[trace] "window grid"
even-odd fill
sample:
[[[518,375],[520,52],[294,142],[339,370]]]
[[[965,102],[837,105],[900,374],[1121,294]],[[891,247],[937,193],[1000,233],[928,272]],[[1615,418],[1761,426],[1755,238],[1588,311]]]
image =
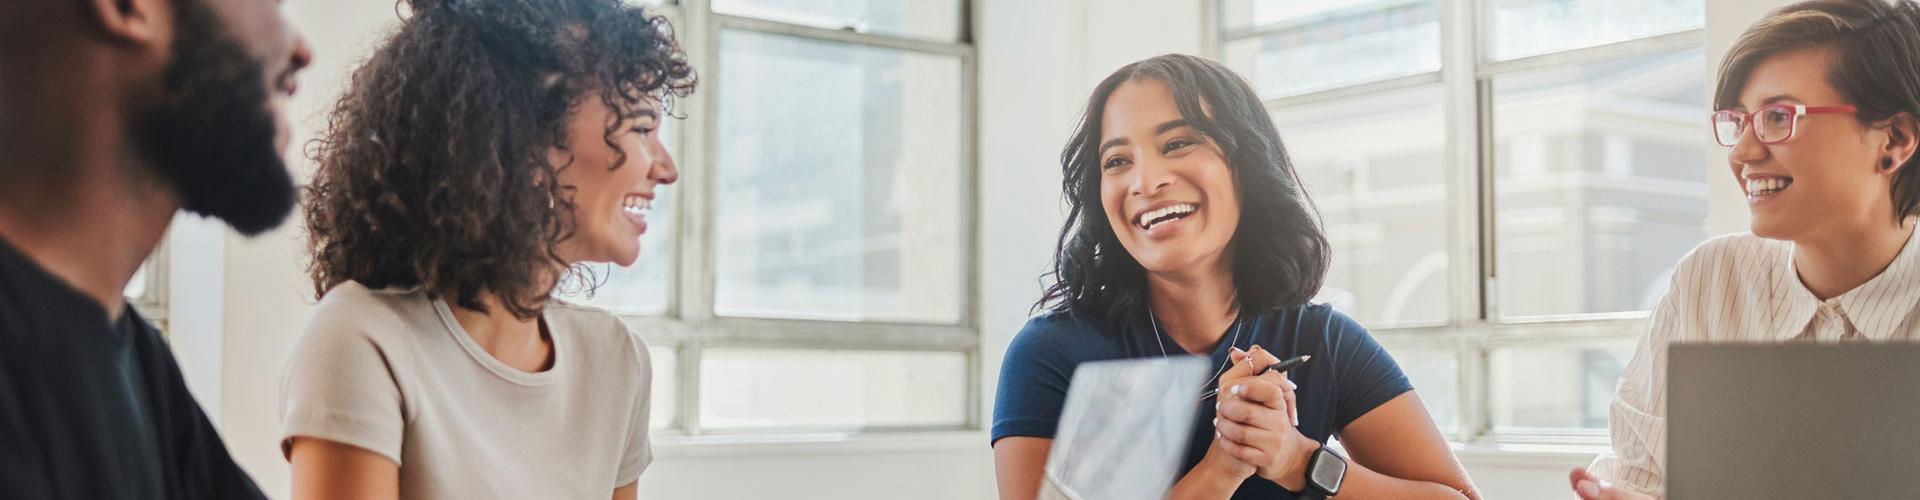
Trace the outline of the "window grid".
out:
[[[974,143],[976,62],[969,38],[968,1],[960,1],[959,36],[952,42],[824,28],[713,12],[710,0],[681,0],[648,7],[670,18],[683,48],[700,73],[701,89],[675,105],[686,111],[673,140],[682,175],[672,200],[675,220],[668,240],[671,251],[667,275],[670,285],[665,312],[659,315],[621,314],[654,349],[672,349],[677,357],[672,377],[675,391],[671,426],[655,427],[655,434],[764,434],[834,432],[907,432],[980,428],[979,340],[975,297],[977,260],[972,244],[976,237]],[[767,34],[955,57],[960,63],[960,114],[965,121],[959,138],[962,153],[961,262],[960,320],[954,324],[928,324],[721,317],[714,314],[715,258],[716,159],[722,144],[716,139],[719,108],[713,96],[720,80],[720,33],[725,31]],[[715,430],[701,424],[701,364],[705,350],[727,348],[959,353],[966,356],[963,426],[778,427],[743,430]]]
[[[1439,71],[1394,77],[1266,99],[1268,112],[1295,106],[1441,86],[1446,100],[1446,133],[1448,256],[1448,286],[1453,304],[1445,322],[1386,325],[1370,331],[1388,348],[1411,350],[1452,350],[1457,358],[1456,424],[1441,429],[1454,441],[1473,443],[1605,444],[1605,431],[1587,428],[1494,428],[1489,359],[1496,350],[1523,347],[1584,347],[1637,339],[1649,313],[1645,311],[1504,318],[1499,312],[1495,235],[1492,83],[1498,77],[1574,67],[1596,62],[1701,47],[1703,28],[1504,60],[1493,60],[1488,53],[1487,0],[1439,0],[1441,66]],[[1222,31],[1220,15],[1223,0],[1202,3],[1207,55],[1218,59],[1227,43],[1269,33],[1273,25]]]

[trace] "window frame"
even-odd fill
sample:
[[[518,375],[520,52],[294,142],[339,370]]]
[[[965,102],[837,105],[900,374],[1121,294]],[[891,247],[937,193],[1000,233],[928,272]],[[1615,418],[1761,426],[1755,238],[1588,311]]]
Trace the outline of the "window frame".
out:
[[[671,141],[682,172],[672,200],[674,222],[669,238],[668,294],[663,314],[618,313],[654,349],[675,349],[676,410],[669,425],[651,429],[655,436],[744,435],[931,432],[981,429],[980,337],[977,290],[979,286],[977,157],[977,59],[971,37],[971,1],[958,0],[957,37],[952,41],[834,29],[714,12],[710,0],[668,0],[646,8],[669,18],[690,61],[699,72],[701,90],[675,104],[687,111]],[[960,113],[963,121],[959,138],[961,176],[959,218],[961,281],[952,285],[959,287],[959,320],[951,324],[730,317],[715,315],[715,211],[718,200],[715,159],[719,155],[717,89],[720,78],[720,33],[730,30],[955,57],[960,65]],[[706,349],[754,348],[900,352],[954,352],[966,356],[963,425],[822,427],[806,426],[716,430],[701,425],[701,362]]]
[[[168,290],[170,263],[168,237],[163,235],[162,241],[142,264],[147,274],[141,295],[127,304],[135,309],[164,335],[169,333],[168,317],[169,311]]]
[[[1453,441],[1472,444],[1550,444],[1605,445],[1606,429],[1495,427],[1490,359],[1495,350],[1524,347],[1584,347],[1639,339],[1650,312],[1644,311],[1516,317],[1503,317],[1499,312],[1494,180],[1493,85],[1495,78],[1567,68],[1641,55],[1704,48],[1704,27],[1497,61],[1490,57],[1489,0],[1435,0],[1440,11],[1440,70],[1266,99],[1268,113],[1288,107],[1439,86],[1445,99],[1445,159],[1447,166],[1448,288],[1451,299],[1448,320],[1369,327],[1375,338],[1391,350],[1452,350],[1457,361],[1457,425],[1441,430]],[[1229,42],[1271,34],[1274,26],[1256,26],[1228,31],[1221,28],[1222,0],[1202,1],[1204,55],[1218,59]]]

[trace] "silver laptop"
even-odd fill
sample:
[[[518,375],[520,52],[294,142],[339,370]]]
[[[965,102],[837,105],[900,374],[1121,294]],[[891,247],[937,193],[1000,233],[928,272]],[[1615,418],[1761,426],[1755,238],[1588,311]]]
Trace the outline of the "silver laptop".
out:
[[[1203,385],[1208,375],[1206,359],[1194,356],[1080,363],[1072,376],[1059,425],[1048,457],[1040,500],[1160,500],[1166,496],[1187,453]]]
[[[1920,344],[1824,344],[1795,343],[1768,345],[1673,345],[1669,351],[1668,492],[1671,499],[1837,499],[1920,498]]]

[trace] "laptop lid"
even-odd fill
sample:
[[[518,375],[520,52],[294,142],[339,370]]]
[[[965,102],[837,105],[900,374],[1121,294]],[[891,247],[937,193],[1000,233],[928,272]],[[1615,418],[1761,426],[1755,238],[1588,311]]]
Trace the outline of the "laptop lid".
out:
[[[1912,498],[1920,493],[1920,344],[1823,344],[1798,342],[1783,344],[1676,344],[1669,349],[1668,497],[1676,499],[1723,498],[1759,499],[1778,498]]]

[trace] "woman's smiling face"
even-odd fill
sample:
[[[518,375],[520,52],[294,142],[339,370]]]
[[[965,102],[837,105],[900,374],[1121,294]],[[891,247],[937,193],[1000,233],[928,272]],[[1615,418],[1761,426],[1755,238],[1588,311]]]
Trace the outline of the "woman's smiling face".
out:
[[[1231,265],[1224,259],[1240,221],[1240,202],[1233,174],[1219,146],[1185,121],[1167,84],[1151,78],[1138,78],[1119,85],[1103,105],[1099,150],[1101,203],[1113,232],[1130,255],[1151,273],[1182,273],[1207,270],[1211,267]]]
[[[1894,213],[1891,196],[1892,173],[1879,167],[1882,156],[1877,146],[1887,142],[1886,132],[1864,125],[1852,114],[1812,114],[1802,116],[1791,138],[1778,144],[1760,144],[1750,125],[1736,145],[1728,151],[1728,165],[1746,197],[1752,215],[1751,230],[1758,236],[1793,241],[1820,233],[1825,229],[1867,227]],[[1778,54],[1756,65],[1739,97],[1740,110],[1751,110],[1774,104],[1817,106],[1837,106],[1854,104],[1826,80],[1833,55],[1830,50],[1810,49]]]
[[[589,92],[568,123],[568,146],[573,162],[559,172],[559,182],[571,192],[573,207],[573,235],[558,246],[561,257],[568,262],[609,262],[626,267],[636,261],[641,253],[640,238],[647,230],[646,216],[650,211],[659,186],[677,181],[677,167],[660,141],[658,130],[662,116],[658,100],[644,101],[611,140],[625,153],[624,161],[609,144],[606,128],[613,116],[596,93]]]

